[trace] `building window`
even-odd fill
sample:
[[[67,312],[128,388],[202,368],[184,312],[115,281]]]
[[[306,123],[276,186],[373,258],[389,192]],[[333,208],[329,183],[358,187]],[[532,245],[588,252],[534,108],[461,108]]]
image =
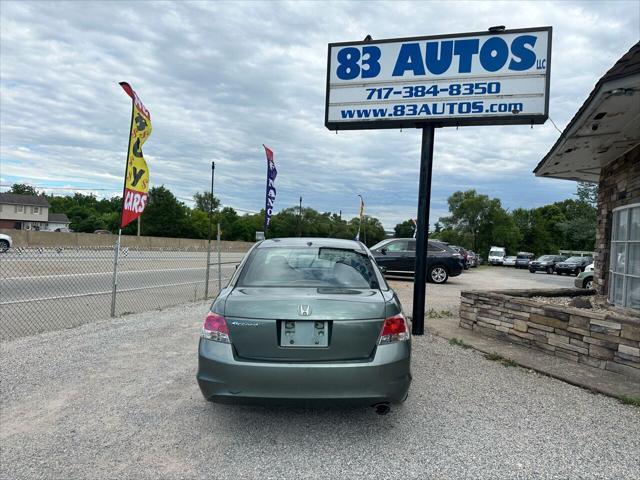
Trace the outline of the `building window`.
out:
[[[611,258],[609,268],[609,301],[615,305],[629,308],[640,309],[640,204],[635,204],[614,209],[611,247]]]
[[[40,214],[40,207],[36,206],[33,206],[32,209],[32,213],[35,214]]]
[[[24,211],[24,206],[22,205],[15,205],[15,213],[23,213]]]

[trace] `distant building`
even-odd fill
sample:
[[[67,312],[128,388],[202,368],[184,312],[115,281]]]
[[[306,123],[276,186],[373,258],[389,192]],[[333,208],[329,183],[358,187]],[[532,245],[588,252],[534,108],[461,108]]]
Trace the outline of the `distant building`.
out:
[[[10,193],[0,193],[0,228],[26,230],[54,231],[58,229],[64,230],[68,229],[70,222],[66,214],[49,213],[50,205],[44,195],[26,195]]]
[[[608,295],[609,302],[615,305],[640,310],[640,42],[632,47],[598,82],[585,102],[564,130],[558,140],[534,171],[537,176],[590,182],[599,184],[598,219],[596,233],[594,283],[598,293]]]

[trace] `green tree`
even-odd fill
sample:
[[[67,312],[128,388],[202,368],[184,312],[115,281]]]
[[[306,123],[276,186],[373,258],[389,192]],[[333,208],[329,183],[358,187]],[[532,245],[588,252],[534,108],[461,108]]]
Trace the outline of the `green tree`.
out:
[[[594,183],[582,182],[578,182],[576,195],[580,201],[584,202],[594,207],[597,205],[598,197],[598,185]]]
[[[397,238],[410,238],[414,236],[415,228],[414,222],[410,219],[402,222],[398,224],[394,227],[394,236]]]
[[[18,194],[29,195],[38,195],[37,190],[32,186],[26,184],[18,183],[14,183],[8,193]]]
[[[211,192],[197,192],[193,195],[193,199],[195,203],[195,209],[205,212],[209,212],[211,207],[211,211],[214,211],[218,209],[220,205],[220,202],[218,198],[211,194]]]
[[[164,186],[160,186],[151,188],[148,195],[148,203],[142,216],[142,233],[147,236],[170,237],[181,237],[190,230],[186,226],[187,214],[187,207],[181,202]]]

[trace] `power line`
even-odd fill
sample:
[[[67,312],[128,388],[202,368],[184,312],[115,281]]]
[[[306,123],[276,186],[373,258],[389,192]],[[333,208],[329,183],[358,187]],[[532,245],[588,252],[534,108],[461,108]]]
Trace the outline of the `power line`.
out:
[[[561,135],[563,133],[557,126],[551,117],[548,117],[552,124]]]

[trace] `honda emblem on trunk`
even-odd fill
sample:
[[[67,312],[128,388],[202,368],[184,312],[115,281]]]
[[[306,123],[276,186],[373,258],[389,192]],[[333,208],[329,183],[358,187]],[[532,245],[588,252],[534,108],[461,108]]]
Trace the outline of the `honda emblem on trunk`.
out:
[[[311,310],[310,305],[299,305],[299,315],[302,316],[308,316],[311,314]]]

